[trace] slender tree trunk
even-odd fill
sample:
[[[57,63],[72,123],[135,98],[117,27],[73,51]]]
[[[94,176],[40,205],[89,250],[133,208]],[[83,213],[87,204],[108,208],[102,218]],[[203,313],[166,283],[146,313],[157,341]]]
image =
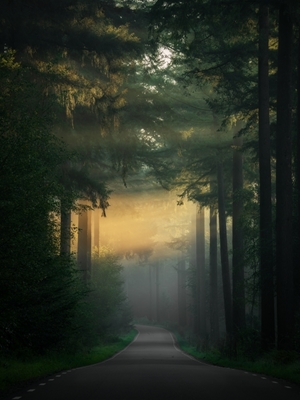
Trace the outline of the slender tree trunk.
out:
[[[296,180],[295,184],[296,188],[296,222],[295,237],[294,260],[294,267],[295,283],[294,288],[297,295],[296,304],[296,310],[300,315],[300,296],[299,292],[300,282],[300,267],[299,269],[300,261],[300,256],[299,252],[300,244],[300,27],[298,27],[298,57],[297,96],[297,125],[296,148]]]
[[[278,56],[278,77],[277,110],[276,157],[277,155],[276,169],[276,260],[277,284],[277,312],[278,334],[278,349],[293,349],[294,324],[293,265],[293,217],[292,212],[293,208],[292,165],[292,92],[291,88],[292,72],[292,53],[293,31],[291,16],[289,10],[289,4],[284,3],[280,5],[279,12],[279,33]]]
[[[88,282],[91,276],[91,228],[90,211],[84,211],[79,215],[78,226],[79,230],[78,235],[78,262],[80,270],[82,270],[83,274],[83,278],[85,282]]]
[[[77,233],[78,225],[78,213],[74,212],[76,211],[71,211],[71,247],[70,249],[72,253],[76,253],[77,255],[78,247],[78,231]],[[76,235],[75,233],[76,231]]]
[[[268,58],[269,48],[269,12],[267,6],[261,4],[259,14],[259,164],[260,186],[260,270],[261,296],[261,343],[263,351],[274,347],[275,343],[275,326],[274,303],[274,295],[273,248],[272,244],[273,240],[272,235],[272,192],[271,188],[270,139],[269,102],[269,62]]]
[[[218,301],[218,286],[217,253],[217,216],[215,208],[212,205],[210,208],[210,331],[211,339],[212,343],[217,343],[219,339],[219,324]]]
[[[152,267],[149,263],[149,320],[152,321],[153,319],[153,293],[152,276]]]
[[[196,295],[198,287],[197,288],[196,278],[191,283],[192,284],[187,286],[186,290],[187,302],[187,317],[186,315],[187,322],[187,326],[197,333],[196,323],[197,325],[196,315],[198,315],[197,306],[197,295]],[[197,207],[195,204],[195,211],[193,210],[191,219],[190,234],[190,247],[189,266],[190,270],[194,273],[196,277],[197,263],[196,238],[196,225],[197,211]]]
[[[187,323],[186,302],[186,277],[185,262],[183,258],[184,257],[179,258],[177,273],[178,271],[178,320],[179,326],[184,327],[185,327]]]
[[[94,216],[94,249],[97,255],[99,256],[100,254],[100,209],[96,208],[93,212]]]
[[[71,211],[65,203],[64,200],[61,200],[61,214],[60,235],[60,254],[62,255],[69,256],[71,251]]]
[[[225,318],[226,332],[230,341],[232,332],[232,305],[231,290],[230,273],[228,251],[227,235],[226,226],[225,201],[224,187],[223,174],[223,166],[222,161],[218,161],[217,164],[218,197],[219,221],[220,240],[221,256],[222,274],[223,290],[225,313]]]
[[[160,314],[160,292],[159,267],[159,262],[157,262],[157,264],[155,268],[156,288],[156,321],[159,322],[160,322],[161,317]]]
[[[197,211],[196,220],[196,294],[195,298],[196,304],[195,329],[197,334],[202,338],[206,337],[207,332],[206,321],[206,291],[205,256],[205,241],[204,208],[199,207]]]
[[[232,228],[232,247],[233,251],[232,262],[232,298],[233,330],[236,336],[241,329],[245,328],[246,323],[245,312],[245,294],[244,271],[243,246],[243,230],[241,226],[241,220],[243,209],[243,201],[241,193],[243,186],[243,157],[241,149],[242,147],[242,137],[234,137],[233,164],[233,205]]]

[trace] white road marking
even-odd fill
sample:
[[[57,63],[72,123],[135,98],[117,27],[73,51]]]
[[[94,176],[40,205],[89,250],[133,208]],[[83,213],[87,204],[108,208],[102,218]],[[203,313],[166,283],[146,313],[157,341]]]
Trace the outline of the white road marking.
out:
[[[138,333],[132,342],[128,343],[130,344],[128,345],[122,350],[106,360],[102,361],[101,364],[103,364],[113,359],[130,347],[137,339],[139,337],[140,333],[137,328],[135,328],[138,332]]]
[[[174,337],[171,332],[167,331],[170,335],[172,339],[173,345],[173,346],[175,349],[176,350],[185,356],[194,361],[198,363],[202,363],[194,358],[195,357],[190,356],[182,351],[182,350],[177,347],[175,342]],[[163,327],[162,329],[164,329]]]
[[[34,392],[36,390],[34,389],[30,389],[26,392]]]
[[[22,396],[18,397],[14,397],[13,400],[18,400],[22,398]]]
[[[160,328],[168,332],[172,339],[172,343],[175,350],[179,352],[188,358],[198,363],[202,362],[198,360],[182,351],[181,349],[176,346],[176,343],[173,334],[167,330],[163,328]],[[125,348],[110,358],[99,363],[103,364],[104,363],[108,361],[113,359],[123,352],[129,347],[137,340],[140,335],[141,332],[136,328],[135,328],[138,332],[136,336],[132,342]],[[92,366],[91,364],[90,366],[86,366],[72,369],[61,373],[62,374],[66,374],[78,369],[86,368]],[[18,397],[15,397],[11,400],[18,400],[22,398],[22,396]],[[283,386],[287,389],[292,389],[292,387],[288,386]],[[42,386],[46,385],[46,383],[41,383],[38,385]],[[27,392],[31,392],[35,391],[35,389],[31,389]],[[272,381],[273,384],[278,384],[278,382],[276,381]],[[246,375],[250,373],[247,371],[243,371]],[[257,374],[252,373],[252,376],[257,376]],[[268,378],[264,377],[260,378],[265,380]],[[48,379],[48,381],[54,381],[54,379]],[[56,377],[61,377],[61,375],[56,375]]]

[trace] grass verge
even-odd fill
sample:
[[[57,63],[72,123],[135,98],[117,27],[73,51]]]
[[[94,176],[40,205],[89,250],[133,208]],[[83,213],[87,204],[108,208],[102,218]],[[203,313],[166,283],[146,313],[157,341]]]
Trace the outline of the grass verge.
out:
[[[175,333],[179,347],[185,352],[202,361],[215,365],[232,368],[263,374],[285,380],[300,385],[300,359],[285,363],[281,363],[278,359],[281,353],[274,351],[256,360],[252,361],[245,359],[233,359],[225,357],[217,350],[206,352],[197,351],[196,347],[189,343],[178,334]]]
[[[51,353],[43,356],[35,357],[26,360],[8,359],[4,359],[0,360],[0,397],[3,397],[16,390],[27,385],[33,381],[60,371],[93,364],[106,360],[129,345],[138,332],[134,329],[125,335],[118,338],[110,343],[103,344],[93,348],[88,351],[74,354],[66,353]]]

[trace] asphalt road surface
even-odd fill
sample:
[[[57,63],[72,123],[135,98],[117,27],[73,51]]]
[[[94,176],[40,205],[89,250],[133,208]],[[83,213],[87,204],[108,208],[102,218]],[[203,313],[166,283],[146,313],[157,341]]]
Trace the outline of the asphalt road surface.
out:
[[[10,399],[19,400],[144,400],[150,399],[157,400],[195,400],[294,400],[300,400],[300,388],[287,382],[262,375],[231,369],[213,366],[199,362],[179,350],[171,333],[161,328],[137,325],[138,334],[133,342],[124,350],[108,360],[101,363],[60,373],[36,383],[22,392],[11,396]]]

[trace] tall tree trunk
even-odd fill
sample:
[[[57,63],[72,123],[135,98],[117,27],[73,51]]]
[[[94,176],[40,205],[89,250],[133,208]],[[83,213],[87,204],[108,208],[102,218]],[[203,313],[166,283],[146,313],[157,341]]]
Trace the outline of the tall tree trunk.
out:
[[[152,276],[152,267],[150,263],[149,266],[149,315],[148,317],[151,322],[153,319],[153,293]]]
[[[293,349],[294,324],[293,267],[293,233],[292,229],[293,223],[292,212],[293,208],[292,165],[292,92],[291,88],[292,76],[292,53],[293,31],[292,20],[289,7],[290,5],[285,3],[280,5],[279,12],[279,33],[278,56],[278,77],[277,110],[276,153],[277,158],[276,167],[276,259],[277,295],[278,349]]]
[[[81,211],[83,212],[79,215],[78,224],[79,231],[78,234],[78,251],[77,255],[79,267],[83,274],[83,278],[85,282],[88,282],[91,276],[91,226],[90,211]]]
[[[61,203],[61,210],[60,217],[61,215],[60,234],[60,254],[62,255],[69,256],[71,251],[71,211],[68,206],[68,204],[67,206],[62,198]]]
[[[296,302],[296,310],[300,315],[300,295],[299,291],[300,283],[300,267],[299,269],[300,261],[300,256],[299,252],[300,244],[300,27],[298,27],[298,51],[297,92],[297,125],[296,148],[296,180],[295,184],[296,190],[296,221],[295,238],[296,238],[294,246],[294,267],[295,283],[294,288],[297,295]]]
[[[210,209],[210,272],[210,328],[210,334],[212,343],[217,343],[219,339],[219,324],[218,301],[218,281],[217,258],[217,216],[216,212],[215,207],[211,206]]]
[[[269,102],[269,60],[268,56],[269,50],[269,11],[267,6],[261,4],[259,12],[259,83],[259,164],[260,187],[259,192],[260,198],[260,276],[261,308],[261,343],[263,351],[274,347],[275,343],[275,324],[274,295],[273,248],[272,244],[273,240],[272,235],[272,192],[271,188],[270,139]]]
[[[245,311],[245,293],[243,247],[243,230],[241,226],[241,220],[243,209],[243,201],[241,193],[243,186],[243,168],[242,141],[242,137],[235,137],[233,143],[234,147],[233,152],[233,205],[232,228],[232,247],[233,251],[232,262],[232,308],[233,328],[233,332],[236,336],[240,330],[244,328],[246,324]]]
[[[187,323],[186,302],[186,277],[185,262],[183,257],[181,256],[178,263],[178,270],[177,268],[178,276],[178,320],[179,326],[184,327],[185,327]]]
[[[202,338],[206,337],[207,332],[206,321],[206,291],[205,256],[205,231],[204,208],[199,207],[197,211],[196,220],[196,290],[195,297],[196,305],[195,328],[196,333]]]
[[[155,266],[156,290],[156,321],[159,322],[160,322],[161,318],[160,311],[160,289],[159,272],[159,263],[158,261],[156,266]]]
[[[100,209],[96,208],[93,212],[94,218],[94,250],[98,256],[99,254],[100,256]]]
[[[187,322],[187,326],[192,329],[196,334],[197,330],[197,324],[196,315],[198,315],[197,304],[197,296],[196,294],[198,289],[196,278],[186,287],[187,305],[186,303],[187,309],[187,314],[186,318]],[[195,278],[197,273],[197,268],[196,231],[197,207],[195,204],[195,211],[193,206],[193,211],[191,217],[190,235],[189,236],[190,243],[189,266],[190,271],[193,271]]]
[[[223,166],[222,161],[218,161],[217,164],[218,197],[219,221],[220,242],[221,256],[222,276],[223,290],[225,313],[225,319],[226,331],[228,339],[230,340],[232,335],[232,305],[231,290],[230,273],[228,251],[227,235],[226,226],[225,201],[224,187],[223,174]]]

